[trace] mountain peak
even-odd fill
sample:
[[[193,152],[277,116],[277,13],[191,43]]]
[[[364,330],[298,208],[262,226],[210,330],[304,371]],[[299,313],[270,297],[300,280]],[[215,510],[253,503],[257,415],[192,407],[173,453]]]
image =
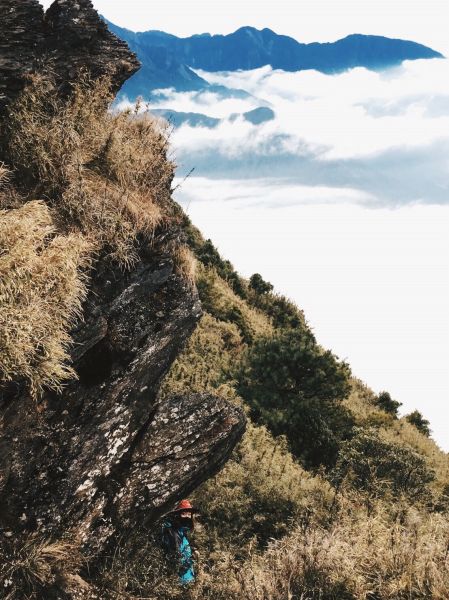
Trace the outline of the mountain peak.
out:
[[[357,67],[362,67],[373,70],[381,70],[399,65],[405,60],[444,58],[439,52],[413,41],[388,38],[383,36],[354,33],[334,42],[304,44],[290,37],[278,34],[269,28],[259,29],[246,25],[227,35],[204,33],[182,38],[159,31],[150,31],[142,33],[132,33],[111,24],[110,28],[136,52],[144,67],[127,85],[125,92],[131,99],[141,94],[148,97],[150,90],[160,87],[173,87],[179,90],[195,90],[207,87],[207,82],[199,77],[192,69],[199,69],[210,72],[242,70],[250,70],[269,65],[273,68],[292,72],[310,69],[331,74]]]

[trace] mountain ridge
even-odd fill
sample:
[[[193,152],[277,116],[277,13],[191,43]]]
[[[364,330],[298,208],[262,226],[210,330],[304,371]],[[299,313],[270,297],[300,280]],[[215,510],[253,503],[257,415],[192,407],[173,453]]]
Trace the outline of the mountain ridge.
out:
[[[314,69],[327,74],[334,74],[356,67],[362,67],[372,70],[381,70],[399,65],[405,60],[444,58],[442,54],[428,47],[413,41],[379,36],[354,33],[333,42],[302,43],[289,36],[281,35],[268,28],[260,30],[249,26],[242,27],[230,34],[214,34],[204,33],[182,38],[156,30],[134,32],[107,22],[112,32],[128,43],[142,63],[142,70],[128,81],[122,90],[122,94],[133,100],[140,95],[149,96],[152,90],[171,87],[179,91],[195,91],[209,87],[208,82],[194,71],[201,70],[211,72],[245,70],[250,70],[269,65],[273,68],[291,72]]]

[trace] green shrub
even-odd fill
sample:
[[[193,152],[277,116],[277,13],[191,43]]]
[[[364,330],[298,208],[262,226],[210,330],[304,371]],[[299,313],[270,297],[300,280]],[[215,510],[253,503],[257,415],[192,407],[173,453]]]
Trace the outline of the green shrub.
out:
[[[272,291],[274,286],[270,283],[265,281],[260,274],[256,273],[250,277],[249,283],[251,288],[258,294],[262,295]]]
[[[332,489],[328,482],[305,471],[289,452],[285,438],[274,439],[264,426],[256,426],[249,421],[244,437],[221,473],[201,486],[195,494],[196,500],[202,511],[206,528],[209,533],[209,542],[214,548],[228,549],[232,546],[238,552],[255,538],[258,547],[264,547],[271,538],[279,538],[292,530],[293,524],[308,523],[312,514],[318,520],[325,519],[328,507],[332,501]]]
[[[248,299],[249,302],[262,311],[271,318],[274,327],[280,329],[297,329],[305,326],[305,320],[303,312],[291,301],[284,296],[272,293],[268,293],[261,295],[255,294]]]
[[[399,408],[402,404],[397,401],[392,399],[390,394],[384,390],[376,397],[374,401],[377,406],[384,411],[396,418],[398,417],[398,412]]]
[[[415,426],[418,431],[427,437],[430,437],[431,433],[430,426],[430,422],[424,418],[422,414],[417,410],[413,411],[413,412],[406,416],[406,420],[410,423]]]
[[[301,331],[290,330],[257,340],[248,350],[236,375],[238,392],[249,405],[256,421],[265,424],[276,435],[285,434],[293,453],[307,465],[316,466],[320,464],[329,465],[335,460],[340,441],[350,436],[353,420],[348,410],[338,403],[350,392],[350,370],[346,363],[338,361],[331,352],[322,350],[317,344],[311,331],[303,327]]]
[[[349,478],[353,486],[368,493],[372,497],[376,496],[380,497],[391,491],[395,496],[404,495],[411,500],[419,500],[429,493],[428,484],[434,480],[436,474],[428,465],[425,458],[407,446],[389,442],[382,440],[375,430],[369,430],[359,429],[358,433],[352,440],[345,442],[340,450],[338,461],[333,476],[334,483],[340,485],[345,478]]]

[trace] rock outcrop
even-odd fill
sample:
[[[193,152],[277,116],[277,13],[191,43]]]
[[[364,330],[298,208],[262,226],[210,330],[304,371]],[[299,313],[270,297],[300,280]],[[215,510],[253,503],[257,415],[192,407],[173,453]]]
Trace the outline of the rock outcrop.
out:
[[[68,387],[62,395],[48,394],[37,404],[21,392],[5,394],[0,402],[1,429],[0,472],[4,473],[0,491],[0,527],[14,535],[38,531],[49,539],[69,532],[93,553],[101,551],[114,534],[138,523],[153,521],[177,499],[188,493],[220,467],[243,432],[244,418],[240,411],[218,399],[205,395],[194,395],[157,401],[158,384],[195,326],[201,312],[196,292],[173,273],[171,259],[163,256],[143,256],[139,265],[129,274],[109,269],[95,273],[90,295],[85,307],[85,320],[74,333],[74,363],[80,379]]]
[[[119,533],[144,522],[148,525],[220,468],[243,433],[245,420],[241,410],[205,393],[158,399],[160,382],[196,325],[202,311],[196,290],[176,273],[169,251],[170,243],[178,239],[181,233],[165,229],[156,236],[151,246],[141,243],[139,262],[128,272],[99,259],[89,285],[89,294],[83,308],[84,318],[72,333],[74,343],[72,351],[73,365],[80,379],[69,383],[61,394],[47,392],[39,401],[33,400],[19,382],[0,386],[0,540],[25,540],[33,536],[46,540],[58,540],[64,537],[76,541],[91,557],[101,554]],[[116,88],[138,66],[134,57],[101,23],[89,0],[56,0],[45,16],[35,0],[0,0],[2,8],[1,75],[4,105],[14,97],[36,65],[35,59],[40,48],[45,48],[62,83],[70,81],[82,66],[96,76],[107,73],[113,76]]]
[[[105,75],[110,76],[113,92],[118,92],[123,83],[140,68],[140,63],[130,50],[127,44],[110,32],[106,24],[99,16],[93,7],[91,0],[55,0],[46,13],[44,20],[44,41],[46,58],[59,79],[63,83],[73,80],[82,69],[87,67],[93,79]]]
[[[39,0],[0,0],[1,17],[0,26],[0,113],[21,90],[29,75],[43,68],[50,69],[63,89],[67,89],[67,84],[75,79],[83,69],[87,69],[93,78],[105,75],[110,77],[113,91],[117,92],[125,81],[140,68],[140,63],[125,43],[111,33],[104,22],[96,12],[90,0],[56,0],[45,14]]]
[[[15,97],[22,89],[27,76],[34,71],[39,54],[39,50],[42,46],[44,38],[43,9],[37,0],[23,0],[19,3],[15,0],[0,0],[1,17],[0,22],[0,115],[11,99]]]

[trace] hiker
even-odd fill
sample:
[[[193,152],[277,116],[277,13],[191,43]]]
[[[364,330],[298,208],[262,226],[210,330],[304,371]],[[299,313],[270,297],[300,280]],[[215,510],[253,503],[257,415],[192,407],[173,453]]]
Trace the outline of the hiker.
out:
[[[179,562],[178,576],[181,585],[187,585],[195,581],[195,574],[192,548],[189,539],[188,535],[194,528],[194,515],[199,512],[188,500],[182,500],[173,511],[167,514],[162,525],[162,542],[165,549],[172,555],[176,555]]]

